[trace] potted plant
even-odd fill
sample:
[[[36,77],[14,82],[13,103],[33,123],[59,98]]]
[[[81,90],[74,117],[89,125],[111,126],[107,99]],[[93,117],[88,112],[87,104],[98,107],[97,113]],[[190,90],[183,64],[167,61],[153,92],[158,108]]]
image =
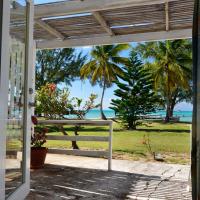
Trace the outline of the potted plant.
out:
[[[47,152],[47,148],[42,146],[46,143],[46,133],[49,131],[45,128],[37,127],[36,126],[33,134],[32,132],[31,139],[31,161],[30,166],[31,164],[31,169],[39,169],[44,167],[44,164]],[[34,125],[37,125],[38,123],[37,118],[34,116],[32,116],[32,121]]]

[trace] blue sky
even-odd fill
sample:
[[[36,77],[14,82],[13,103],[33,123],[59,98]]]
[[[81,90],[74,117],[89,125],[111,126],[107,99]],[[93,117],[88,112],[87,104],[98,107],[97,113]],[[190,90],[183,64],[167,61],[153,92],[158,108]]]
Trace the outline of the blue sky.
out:
[[[42,4],[42,3],[53,3],[53,2],[60,2],[60,1],[64,1],[64,0],[34,0],[34,4]],[[67,1],[65,0],[65,1]]]
[[[62,0],[34,0],[34,4],[38,4],[47,3],[57,2],[64,1]]]
[[[82,98],[86,100],[91,93],[94,93],[98,95],[98,100],[96,101],[99,101],[101,96],[102,88],[101,88],[97,85],[92,87],[88,80],[84,81],[85,82],[78,80],[80,81],[77,81],[73,82],[71,87],[69,87],[71,95],[71,96],[76,97]],[[114,84],[112,87],[107,89],[105,94],[104,103],[104,107],[107,108],[110,106],[110,102],[112,98],[116,98],[115,97],[113,94],[113,93],[116,88],[116,87]],[[184,102],[179,104],[175,107],[175,110],[191,111],[192,109],[192,105],[188,103]],[[64,0],[34,0],[34,4],[49,3],[62,1]],[[91,47],[84,47],[82,48],[77,48],[77,51],[83,51],[84,54],[89,54]],[[125,51],[120,55],[124,56],[128,56],[128,52],[126,51]],[[134,47],[134,44],[133,45]]]
[[[69,87],[71,95],[71,97],[76,97],[83,98],[85,101],[91,93],[94,93],[98,95],[97,103],[98,101],[99,103],[101,97],[102,89],[98,85],[92,86],[88,80],[82,81],[78,80],[74,82],[73,82],[71,87]],[[114,90],[117,88],[114,84],[112,87],[107,89],[105,93],[104,102],[104,108],[106,108],[107,109],[110,105],[111,99],[116,97],[114,95]],[[178,110],[186,111],[190,111],[192,110],[192,106],[190,103],[182,102],[175,107],[175,110],[180,111]],[[77,49],[78,52],[82,51],[83,53],[89,55],[91,48],[92,47],[86,46],[88,47],[77,48]],[[127,57],[129,52],[127,51],[125,51],[121,53],[121,55]],[[132,43],[133,46],[136,46],[134,45],[136,44]]]

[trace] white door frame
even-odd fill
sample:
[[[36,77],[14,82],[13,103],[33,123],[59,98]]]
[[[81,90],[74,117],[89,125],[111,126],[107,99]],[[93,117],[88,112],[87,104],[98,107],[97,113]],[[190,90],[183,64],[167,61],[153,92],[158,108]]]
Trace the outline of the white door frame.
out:
[[[2,4],[3,8],[1,11],[3,16],[2,21],[2,28],[0,29],[1,33],[0,43],[1,47],[0,64],[1,62],[0,69],[0,129],[0,149],[1,147],[0,154],[0,200],[5,200],[5,168],[6,146],[6,130],[7,118],[8,102],[9,68],[9,39],[10,11],[10,0],[0,0],[0,10]],[[27,33],[26,56],[25,84],[25,98],[24,127],[25,134],[24,139],[24,158],[23,165],[25,171],[23,183],[17,190],[8,197],[8,200],[21,200],[25,198],[29,192],[30,188],[30,148],[31,126],[31,119],[32,109],[29,105],[29,102],[32,102],[32,94],[29,89],[33,87],[32,80],[33,70],[33,50],[34,52],[33,33],[34,5],[32,0],[26,0],[28,8]]]
[[[0,0],[0,11],[1,15],[0,28],[0,45],[1,50],[0,55],[0,106],[0,137],[0,149],[1,147],[0,154],[0,200],[4,200],[5,198],[5,166],[6,144],[6,128],[7,120],[8,100],[8,90],[9,64],[9,33],[10,13],[10,2],[7,0]]]

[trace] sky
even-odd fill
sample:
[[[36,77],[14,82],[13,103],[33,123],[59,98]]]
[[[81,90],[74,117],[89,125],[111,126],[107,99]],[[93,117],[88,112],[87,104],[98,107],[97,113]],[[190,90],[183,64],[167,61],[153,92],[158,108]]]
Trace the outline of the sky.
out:
[[[34,2],[34,4],[38,4],[51,3],[59,2],[66,1],[71,1],[69,0],[33,0]],[[14,0],[17,2],[22,5],[25,5],[25,0]]]
[[[42,3],[53,3],[53,2],[61,2],[61,1],[64,1],[64,0],[34,0],[34,4],[42,4]],[[65,1],[67,1],[65,0]]]
[[[99,102],[101,97],[102,91],[102,87],[101,89],[98,85],[92,86],[88,80],[83,81],[79,80],[72,82],[72,86],[69,87],[71,97],[77,97],[82,98],[85,100],[89,97],[91,93],[97,94],[98,96],[97,102]],[[110,105],[111,99],[115,98],[114,94],[114,90],[117,89],[116,85],[114,85],[110,88],[106,89],[105,93],[104,102],[104,108],[107,109],[108,109]],[[192,111],[192,104],[184,102],[183,102],[179,104],[175,107],[176,112],[177,111]],[[77,52],[83,51],[83,54],[89,55],[92,47],[88,46],[80,48],[77,48]],[[123,51],[121,54],[121,56],[127,57],[129,53],[129,51]],[[132,43],[132,46],[135,46],[136,44],[137,43]],[[61,86],[64,87],[64,85]]]
[[[91,86],[90,82],[88,80],[84,81],[83,81],[78,80],[72,83],[72,86],[69,87],[70,91],[72,97],[77,97],[82,98],[85,100],[89,97],[91,93],[94,93],[98,95],[97,103],[98,102],[99,102],[101,96],[102,90],[98,85],[94,86]],[[105,93],[104,102],[104,107],[105,109],[109,108],[110,104],[112,98],[115,98],[114,93],[114,89],[115,91],[116,87],[114,84],[112,87],[107,89]],[[190,111],[192,110],[192,106],[190,103],[182,102],[175,107],[175,110],[180,111],[178,110],[185,111]],[[36,4],[49,3],[62,1],[64,0],[34,0],[35,5]],[[89,54],[91,47],[87,46],[86,47],[78,48],[77,49],[78,52],[82,51],[84,55],[85,54]],[[128,52],[127,51],[123,51],[121,55],[124,56],[128,56]],[[137,44],[133,43],[131,44],[134,46]],[[64,85],[61,85],[61,87],[64,87]]]

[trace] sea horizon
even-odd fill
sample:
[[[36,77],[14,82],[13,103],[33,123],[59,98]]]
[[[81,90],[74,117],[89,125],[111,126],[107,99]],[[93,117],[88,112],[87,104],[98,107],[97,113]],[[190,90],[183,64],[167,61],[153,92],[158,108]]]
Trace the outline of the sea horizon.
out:
[[[183,122],[192,122],[192,111],[185,111],[179,110],[175,110],[174,113],[174,117],[180,117],[180,121]],[[101,117],[100,110],[98,109],[93,109],[89,111],[86,115],[86,119],[100,119]],[[111,109],[107,108],[103,110],[104,113],[107,118],[115,118],[115,112]],[[153,113],[147,114],[150,115],[154,115],[165,118],[166,112],[165,110],[160,110],[158,111],[157,111]]]

